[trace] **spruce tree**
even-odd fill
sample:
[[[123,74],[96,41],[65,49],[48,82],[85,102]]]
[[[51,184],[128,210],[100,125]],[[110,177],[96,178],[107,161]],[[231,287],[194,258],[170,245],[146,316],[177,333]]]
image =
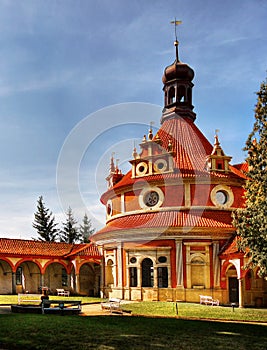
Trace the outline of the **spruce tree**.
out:
[[[237,230],[237,234],[239,237],[239,248],[244,251],[249,259],[248,263],[246,267],[259,267],[259,276],[267,276],[267,80],[261,84],[260,90],[257,94],[257,103],[255,109],[255,120],[253,129],[248,138],[244,149],[247,153],[246,161],[248,165],[247,180],[245,186],[245,208],[238,209],[234,214],[234,224]]]
[[[83,222],[81,226],[80,224],[80,233],[82,237],[82,241],[85,243],[90,243],[90,236],[94,233],[95,229],[91,227],[93,226],[92,225],[91,220],[89,220],[87,215],[86,212],[83,218]]]
[[[77,220],[74,218],[73,213],[71,208],[69,206],[69,208],[66,214],[66,220],[63,224],[63,228],[60,233],[60,241],[73,244],[71,243],[77,243],[81,242],[81,235],[77,226]]]
[[[52,213],[49,209],[45,207],[42,196],[40,196],[37,202],[37,210],[35,214],[34,215],[34,221],[32,225],[34,229],[36,229],[39,236],[37,240],[53,242],[56,241],[58,234],[59,230],[55,227],[59,224],[55,223],[55,218]]]

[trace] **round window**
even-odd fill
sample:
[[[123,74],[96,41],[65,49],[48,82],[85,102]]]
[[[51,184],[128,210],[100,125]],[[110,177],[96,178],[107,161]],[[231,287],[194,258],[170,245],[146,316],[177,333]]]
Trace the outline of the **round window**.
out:
[[[227,203],[228,199],[228,195],[227,192],[220,190],[216,192],[216,201],[220,204],[222,205]]]
[[[161,263],[166,263],[167,259],[167,257],[163,256],[161,256],[158,258],[158,262]]]
[[[146,174],[148,169],[148,167],[146,163],[144,162],[140,162],[136,167],[136,172],[138,176],[141,176]]]
[[[155,191],[151,191],[149,192],[145,195],[144,202],[146,206],[151,207],[155,206],[158,202],[159,200],[159,194]]]
[[[130,263],[134,264],[134,262],[135,264],[137,260],[136,257],[132,257],[130,260]]]
[[[157,160],[154,164],[154,170],[157,172],[163,172],[167,170],[167,163],[165,159],[161,159]]]

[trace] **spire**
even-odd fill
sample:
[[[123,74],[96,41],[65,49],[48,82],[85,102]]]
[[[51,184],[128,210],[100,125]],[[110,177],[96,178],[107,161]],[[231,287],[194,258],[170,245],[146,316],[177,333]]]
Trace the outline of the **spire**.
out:
[[[181,22],[183,21],[178,20],[177,21],[175,17],[174,21],[169,22],[172,24],[174,24],[175,32],[175,38],[174,45],[176,49],[176,62],[179,62],[178,48],[179,42],[177,39],[177,26],[183,23]]]
[[[119,159],[116,159],[116,165],[115,167],[114,161],[114,157],[115,153],[113,151],[110,162],[110,167],[109,174],[106,178],[106,179],[108,183],[108,187],[109,189],[113,187],[116,183],[120,181],[123,176],[123,175],[118,165],[119,161]]]
[[[114,157],[114,153],[115,155],[114,151],[111,156],[110,163],[110,165],[109,174],[113,174],[115,172]]]
[[[215,131],[214,141],[214,145],[213,150],[211,154],[211,155],[224,156],[225,156],[224,152],[221,147],[220,144],[218,134],[219,130],[217,128]]]

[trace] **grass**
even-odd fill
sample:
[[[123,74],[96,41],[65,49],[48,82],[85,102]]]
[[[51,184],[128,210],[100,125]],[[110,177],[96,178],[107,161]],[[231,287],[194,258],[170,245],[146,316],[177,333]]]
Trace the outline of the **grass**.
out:
[[[177,303],[178,311],[178,316],[186,318],[209,319],[219,319],[241,321],[267,322],[267,309],[241,308],[235,308],[233,312],[232,307],[214,306],[209,306],[192,303]],[[139,303],[133,303],[124,305],[124,309],[131,311],[133,314],[147,316],[174,317],[176,317],[177,313],[176,308],[176,304],[172,302],[141,302]]]
[[[94,297],[73,296],[68,297],[56,296],[49,296],[50,299],[57,300],[81,300],[82,302],[82,304],[87,304],[99,302],[103,301],[103,299]],[[17,304],[18,302],[18,296],[16,295],[0,295],[0,305],[10,305]]]
[[[178,306],[178,318],[176,312],[176,304],[171,302],[141,302],[125,304],[122,307],[139,316],[134,317],[124,316],[65,316],[26,314],[0,314],[0,349],[13,350],[21,349],[28,350],[38,349],[43,350],[72,350],[95,349],[99,350],[150,349],[171,349],[175,350],[192,349],[246,350],[252,348],[256,350],[267,350],[267,324],[239,322],[245,320],[263,322],[267,322],[267,309],[240,309],[236,308],[233,312],[231,307],[216,307],[180,302]],[[0,296],[0,304],[17,303],[17,296]],[[100,299],[81,297],[70,297],[70,299],[81,299],[84,305]],[[219,319],[224,319],[224,321],[212,321],[208,318]]]
[[[31,350],[35,349],[44,350],[72,350],[95,349],[102,350],[139,349],[199,349],[229,349],[240,350],[253,348],[253,350],[266,350],[267,338],[267,326],[255,324],[243,324],[223,322],[217,322],[168,318],[105,316],[85,317],[73,316],[34,315],[25,314],[0,315],[0,349],[18,349]]]

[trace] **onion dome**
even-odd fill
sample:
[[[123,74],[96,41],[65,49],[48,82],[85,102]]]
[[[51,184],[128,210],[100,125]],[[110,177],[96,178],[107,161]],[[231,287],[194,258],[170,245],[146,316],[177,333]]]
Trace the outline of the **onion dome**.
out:
[[[165,68],[164,73],[162,77],[162,81],[164,85],[165,84],[176,79],[177,80],[181,80],[192,81],[194,77],[194,71],[190,66],[185,63],[181,62],[176,57],[176,60],[170,65]]]

